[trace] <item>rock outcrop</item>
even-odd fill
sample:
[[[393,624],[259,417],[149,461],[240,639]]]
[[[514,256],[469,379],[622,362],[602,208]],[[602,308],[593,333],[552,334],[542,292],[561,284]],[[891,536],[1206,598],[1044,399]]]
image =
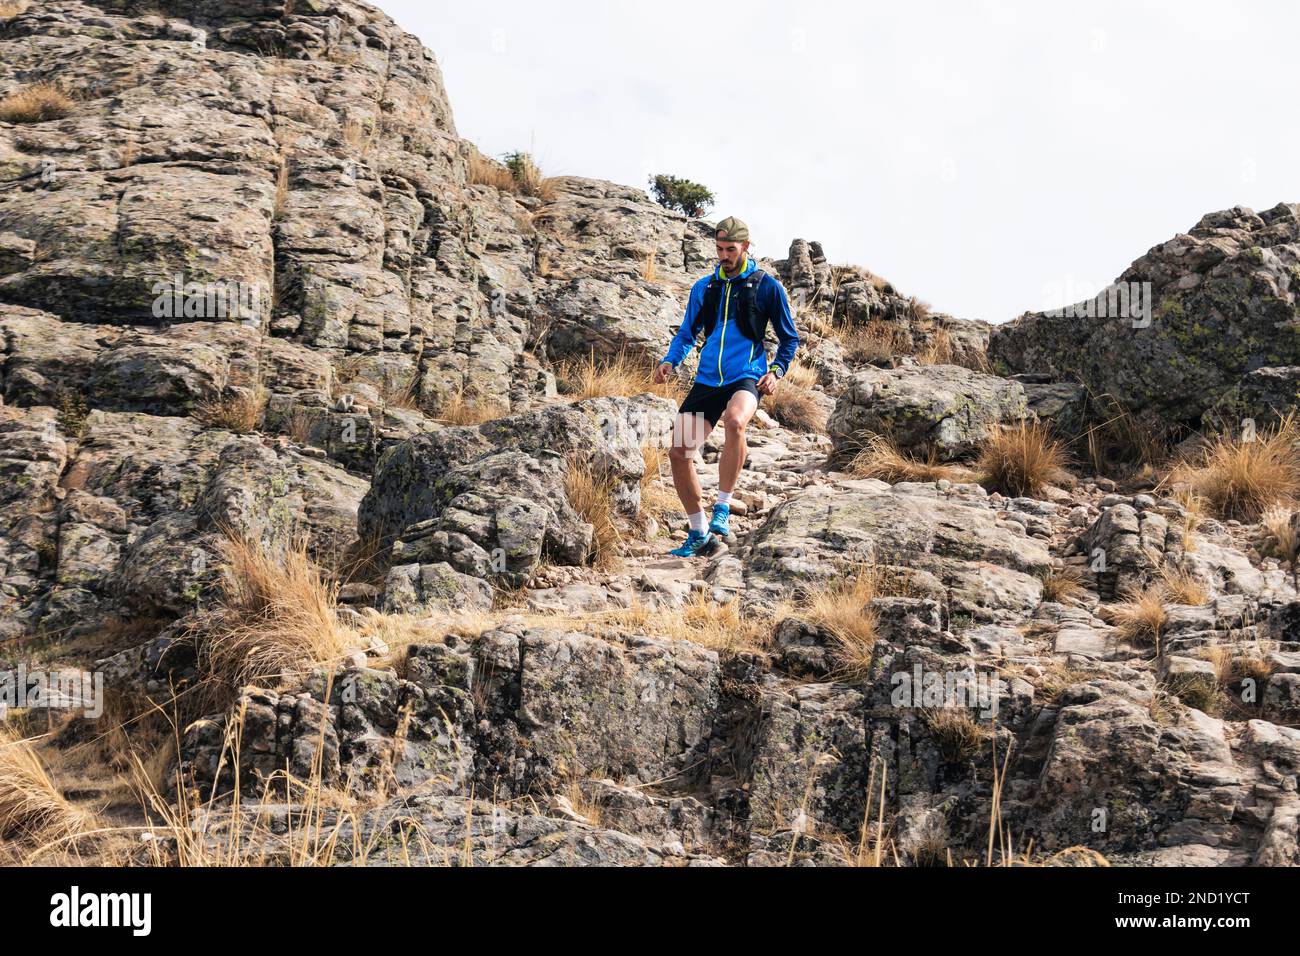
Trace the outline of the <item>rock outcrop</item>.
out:
[[[1045,373],[1062,382],[1081,382],[1096,395],[1109,394],[1123,407],[1151,420],[1199,426],[1202,414],[1240,388],[1248,396],[1274,391],[1266,382],[1284,378],[1300,360],[1300,205],[1282,203],[1260,214],[1242,206],[1205,216],[1190,230],[1150,250],[1095,299],[1051,313],[1027,314],[992,331],[988,355],[998,374]],[[1248,397],[1244,411],[1257,413],[1274,403]]]

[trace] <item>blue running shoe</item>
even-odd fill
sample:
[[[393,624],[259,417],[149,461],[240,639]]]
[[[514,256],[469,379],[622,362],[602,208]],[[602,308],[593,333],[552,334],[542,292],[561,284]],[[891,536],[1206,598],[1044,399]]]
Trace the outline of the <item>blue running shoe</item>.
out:
[[[707,531],[703,532],[690,530],[685,543],[680,547],[669,552],[672,556],[683,557],[695,557],[711,540],[711,536]]]
[[[718,503],[713,506],[711,521],[708,528],[709,532],[725,537],[730,537],[729,523],[730,509],[729,504]]]

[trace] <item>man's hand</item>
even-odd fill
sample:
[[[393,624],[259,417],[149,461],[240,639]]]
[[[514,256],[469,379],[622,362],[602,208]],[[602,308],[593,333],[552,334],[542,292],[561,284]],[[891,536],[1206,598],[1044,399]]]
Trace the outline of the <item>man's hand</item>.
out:
[[[761,395],[771,395],[776,392],[780,379],[772,372],[768,372],[757,382],[757,387]]]
[[[654,370],[653,379],[654,384],[662,384],[666,382],[675,368],[669,363],[662,363]]]

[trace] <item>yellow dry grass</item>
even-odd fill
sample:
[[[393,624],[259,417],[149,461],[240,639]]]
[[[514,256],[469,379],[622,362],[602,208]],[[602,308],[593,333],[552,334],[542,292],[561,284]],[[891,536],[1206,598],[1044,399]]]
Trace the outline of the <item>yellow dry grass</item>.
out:
[[[888,436],[878,434],[869,436],[860,443],[860,448],[846,466],[846,472],[855,478],[873,478],[893,484],[906,481],[925,482],[944,480],[959,482],[971,481],[977,476],[962,466],[940,462],[937,450],[931,449],[924,459],[915,457],[900,450],[895,440]]]
[[[1254,522],[1271,509],[1279,507],[1295,507],[1300,500],[1300,425],[1292,412],[1277,425],[1261,433],[1219,436],[1193,461],[1179,462],[1165,480],[1204,500],[1215,515],[1223,519]]]
[[[75,109],[75,103],[57,83],[42,82],[23,87],[0,100],[0,122],[18,124],[37,123],[60,119],[69,116]]]
[[[448,396],[438,407],[433,419],[442,424],[456,426],[480,424],[497,419],[509,414],[509,409],[498,401],[479,399],[462,386]]]
[[[622,535],[618,528],[613,501],[618,482],[616,477],[610,470],[598,468],[582,456],[572,455],[568,458],[565,479],[565,491],[570,503],[581,518],[594,528],[590,561],[594,567],[608,569],[617,566]]]
[[[1066,480],[1064,447],[1051,437],[1047,429],[1038,422],[1021,422],[1016,425],[995,428],[983,444],[975,467],[981,474],[981,483],[990,490],[1014,497],[1039,497],[1046,486]]]
[[[474,150],[470,155],[468,163],[468,177],[471,184],[490,186],[505,191],[511,191],[514,185],[514,181],[509,169]]]
[[[564,383],[566,396],[576,401],[590,398],[619,396],[631,397],[648,392],[678,402],[685,396],[678,380],[672,377],[660,385],[653,381],[655,363],[640,357],[635,357],[623,349],[609,359],[598,361],[593,350],[586,359],[569,359],[558,364],[557,375]]]
[[[11,855],[20,856],[19,847],[34,850],[55,843],[63,842],[94,827],[94,816],[87,811],[72,805],[51,779],[31,740],[22,738],[9,727],[0,727],[0,840],[14,843],[6,848]]]
[[[1115,629],[1117,637],[1138,645],[1159,647],[1160,635],[1168,619],[1165,603],[1165,593],[1161,584],[1151,584],[1141,588],[1131,587],[1124,591],[1125,600],[1104,609]]]
[[[949,706],[929,709],[923,713],[923,721],[933,737],[944,759],[950,762],[968,761],[977,755],[989,737],[989,732],[976,721],[969,710],[963,707]]]
[[[788,380],[790,376],[785,376],[778,384],[774,394],[763,397],[763,407],[780,424],[795,431],[805,433],[817,433],[824,432],[826,425],[826,417],[809,389]]]
[[[1043,600],[1052,602],[1064,603],[1078,598],[1084,593],[1084,589],[1079,571],[1071,566],[1058,569],[1053,568],[1041,575],[1043,590]]]
[[[1268,540],[1266,551],[1286,562],[1294,562],[1300,547],[1300,540],[1291,521],[1294,511],[1289,508],[1274,506],[1263,513],[1260,518],[1261,530]]]
[[[258,386],[242,389],[201,403],[194,409],[193,416],[206,426],[230,431],[240,435],[254,432],[260,426],[269,398],[269,392],[265,387]]]
[[[935,331],[926,347],[916,354],[917,360],[922,365],[944,365],[953,364],[955,352],[950,335],[946,329],[939,328]]]
[[[220,546],[224,566],[219,595],[220,612],[216,621],[203,626],[196,641],[205,680],[218,698],[246,685],[280,685],[298,679],[311,669],[341,661],[355,636],[338,622],[335,612],[336,585],[329,584],[321,570],[310,560],[303,540],[278,548],[268,547],[261,539],[228,533]]]
[[[866,673],[871,663],[874,647],[878,637],[878,618],[869,605],[879,594],[880,577],[876,569],[868,567],[843,577],[812,595],[806,610],[798,614],[830,633],[837,643],[836,656],[839,669],[848,677],[859,677]]]
[[[1205,606],[1210,603],[1211,597],[1205,585],[1193,574],[1185,569],[1167,566],[1160,570],[1159,587],[1166,602],[1175,604],[1193,606]]]
[[[717,602],[705,591],[697,591],[681,606],[673,608],[652,608],[636,602],[629,608],[612,610],[598,615],[599,620],[626,627],[640,633],[647,633],[673,640],[695,643],[728,655],[747,650],[760,650],[768,646],[772,625],[771,617],[758,614],[742,614],[738,597],[722,603]]]
[[[904,352],[903,335],[895,326],[880,320],[872,320],[864,325],[838,326],[835,330],[843,348],[846,360],[852,365],[864,365],[885,361]]]
[[[780,381],[784,384],[789,384],[801,388],[811,390],[819,381],[818,376],[815,369],[797,360],[789,368]]]
[[[1092,416],[1097,420],[1088,425],[1085,436],[1087,462],[1095,474],[1104,475],[1118,471],[1117,466],[1140,466],[1153,468],[1168,458],[1170,451],[1170,437],[1167,432],[1139,419],[1109,393],[1097,394],[1088,389],[1087,394]]]

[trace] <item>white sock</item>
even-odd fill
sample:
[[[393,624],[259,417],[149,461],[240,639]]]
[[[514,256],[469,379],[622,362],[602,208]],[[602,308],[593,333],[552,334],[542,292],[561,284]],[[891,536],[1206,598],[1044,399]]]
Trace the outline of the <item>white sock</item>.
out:
[[[730,505],[733,496],[731,492],[726,492],[719,490],[717,497],[717,504]]]
[[[705,513],[702,511],[695,514],[687,515],[691,530],[701,532],[706,531],[707,523]]]

